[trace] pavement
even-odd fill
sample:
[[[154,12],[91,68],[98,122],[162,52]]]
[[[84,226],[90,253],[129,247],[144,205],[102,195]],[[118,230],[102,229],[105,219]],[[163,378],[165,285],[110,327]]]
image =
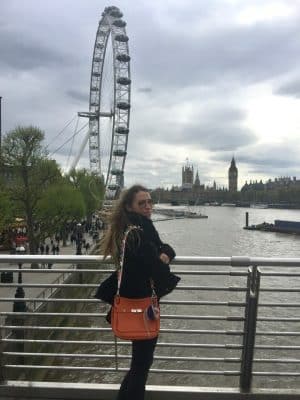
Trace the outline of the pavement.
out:
[[[39,264],[39,272],[22,272],[22,282],[25,284],[34,284],[41,283],[45,284],[58,283],[62,283],[66,278],[67,273],[59,272],[60,269],[74,268],[74,264],[52,264],[51,270],[56,272],[47,273],[48,269],[47,264],[44,266]],[[13,272],[13,281],[14,287],[5,286],[6,284],[1,282],[0,291],[0,312],[9,312],[13,311],[13,301],[15,295],[18,282],[18,272]],[[24,287],[25,297],[35,298],[39,297],[46,298],[50,296],[53,290],[52,288],[34,288],[30,287],[28,288]],[[69,242],[63,247],[60,243],[60,255],[76,255],[76,245]],[[18,268],[18,264],[4,264],[0,263],[0,268],[9,270]],[[91,254],[93,246],[93,239],[89,234],[85,234],[84,237],[90,244],[90,248],[89,253]],[[30,264],[23,264],[22,268],[30,269],[31,268]],[[13,299],[8,301],[3,301],[3,298],[8,298]],[[85,249],[82,249],[82,254],[85,255]],[[32,307],[33,303],[31,303],[31,308],[35,309]]]

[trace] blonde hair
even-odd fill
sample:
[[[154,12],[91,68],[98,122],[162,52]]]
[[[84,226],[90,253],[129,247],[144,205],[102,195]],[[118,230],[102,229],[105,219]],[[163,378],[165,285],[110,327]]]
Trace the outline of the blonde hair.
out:
[[[150,191],[142,185],[134,185],[126,190],[122,192],[120,197],[116,205],[109,218],[109,226],[102,239],[100,245],[100,252],[104,255],[104,259],[111,256],[115,265],[119,265],[121,246],[123,237],[127,226],[131,224],[128,214],[134,200],[136,194],[141,191],[148,192]],[[132,240],[135,235],[135,238],[138,234],[135,229],[131,238]],[[129,240],[130,243],[130,237]]]

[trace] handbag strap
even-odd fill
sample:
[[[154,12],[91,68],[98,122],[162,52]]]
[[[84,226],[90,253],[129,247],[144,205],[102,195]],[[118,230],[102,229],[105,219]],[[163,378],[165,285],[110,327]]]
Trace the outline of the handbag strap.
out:
[[[116,295],[120,295],[119,294],[123,273],[124,262],[126,245],[127,238],[129,234],[132,230],[137,229],[141,230],[142,229],[138,226],[134,225],[129,225],[124,234],[124,236],[122,240],[120,257],[120,261],[118,275],[118,282],[117,291]],[[156,296],[153,279],[151,277],[150,279],[150,283],[152,291],[152,296]]]

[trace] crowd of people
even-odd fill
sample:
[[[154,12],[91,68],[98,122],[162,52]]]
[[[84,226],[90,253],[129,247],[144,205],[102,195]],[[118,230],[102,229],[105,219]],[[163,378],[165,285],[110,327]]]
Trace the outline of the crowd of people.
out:
[[[96,243],[100,237],[100,232],[104,227],[104,223],[97,215],[93,215],[92,218],[79,221],[74,220],[66,224],[63,231],[57,233],[51,237],[47,237],[36,244],[34,254],[47,255],[59,255],[62,247],[68,246],[70,243],[76,255],[89,254],[92,244]],[[3,250],[8,251],[12,254],[22,250],[23,254],[29,253],[29,245],[27,229],[24,221],[22,219],[22,224],[18,222],[18,225],[9,227],[5,231],[0,233],[0,251]],[[51,263],[47,264],[48,268],[52,267]],[[42,268],[47,265],[42,264]],[[39,231],[38,226],[35,230]]]

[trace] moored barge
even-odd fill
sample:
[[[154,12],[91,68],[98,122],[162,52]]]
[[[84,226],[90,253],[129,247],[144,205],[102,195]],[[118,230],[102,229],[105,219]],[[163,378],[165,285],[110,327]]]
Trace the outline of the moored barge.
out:
[[[270,232],[286,233],[293,234],[300,234],[300,222],[296,221],[279,220],[275,220],[274,223],[270,223],[264,222],[260,224],[255,225],[245,226],[244,229],[251,230],[256,230]]]

